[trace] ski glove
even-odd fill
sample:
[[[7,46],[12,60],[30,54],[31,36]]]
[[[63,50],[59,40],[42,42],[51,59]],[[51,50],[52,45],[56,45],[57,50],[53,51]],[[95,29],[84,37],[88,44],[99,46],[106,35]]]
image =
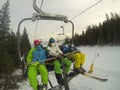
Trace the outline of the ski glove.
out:
[[[64,58],[63,57],[63,54],[61,53],[59,54],[58,54],[57,58],[60,59]]]

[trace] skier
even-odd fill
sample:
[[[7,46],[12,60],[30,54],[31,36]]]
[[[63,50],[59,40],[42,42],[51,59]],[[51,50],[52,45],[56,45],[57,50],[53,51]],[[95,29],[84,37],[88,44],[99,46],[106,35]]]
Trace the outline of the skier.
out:
[[[63,53],[62,52],[55,42],[55,39],[51,37],[49,40],[49,42],[47,48],[49,55],[53,56],[57,57],[56,58],[53,62],[55,74],[57,81],[60,87],[63,86],[64,83],[62,75],[62,70],[60,69],[63,69],[63,71],[67,76],[68,73],[72,62],[66,58],[63,58]]]
[[[42,90],[47,90],[48,78],[48,73],[47,69],[45,65],[45,61],[44,60],[46,59],[46,55],[45,50],[44,51],[42,44],[41,46],[41,41],[39,40],[34,40],[34,45],[35,47],[30,50],[27,56],[27,63],[31,63],[31,64],[28,68],[28,77],[30,84],[33,88],[35,90],[39,90],[41,88],[39,84],[38,83],[37,79],[36,78],[38,74],[38,71],[40,73],[42,81],[43,87],[42,85]]]
[[[84,74],[85,70],[82,66],[85,62],[85,54],[83,53],[75,47],[76,46],[71,43],[71,39],[67,36],[65,39],[65,42],[61,45],[61,49],[64,54],[65,54],[69,53],[67,56],[68,59],[76,61],[75,62],[74,66],[74,70],[76,73],[80,73]]]

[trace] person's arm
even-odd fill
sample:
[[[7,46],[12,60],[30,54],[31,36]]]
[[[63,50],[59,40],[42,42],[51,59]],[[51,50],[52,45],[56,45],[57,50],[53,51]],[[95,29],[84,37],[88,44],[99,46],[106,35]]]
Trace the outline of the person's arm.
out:
[[[56,46],[56,50],[58,54],[63,54],[63,53],[58,46],[57,44]]]
[[[72,44],[71,46],[71,50],[74,51],[78,50],[77,49],[77,47],[76,46]]]
[[[81,53],[81,52],[76,46],[72,44],[72,47],[71,48],[74,53],[79,53],[77,52]]]
[[[48,46],[47,48],[48,52],[51,56],[56,56],[57,58],[58,54],[55,49],[55,47],[53,51],[52,47]]]
[[[33,58],[33,55],[32,54],[35,49],[36,48],[32,48],[29,52],[27,56],[27,60],[26,58],[27,63],[28,63],[32,62]]]
[[[61,49],[64,54],[68,53],[69,52],[69,48],[65,46],[67,45],[63,44],[62,43]]]

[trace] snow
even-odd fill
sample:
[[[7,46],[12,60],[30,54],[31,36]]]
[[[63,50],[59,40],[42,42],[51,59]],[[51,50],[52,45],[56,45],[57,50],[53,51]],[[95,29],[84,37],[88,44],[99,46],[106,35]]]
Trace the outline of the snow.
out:
[[[107,76],[108,80],[107,82],[102,82],[86,77],[82,75],[78,75],[77,77],[73,79],[69,82],[70,90],[120,90],[120,68],[119,70],[120,64],[120,46],[96,46],[92,47],[86,46],[82,46],[78,47],[81,51],[85,53],[86,57],[86,61],[84,65],[82,66],[87,70],[89,70],[89,68],[93,61],[94,61],[94,72],[92,73],[102,74],[100,75]],[[30,87],[29,82],[28,80],[21,83],[20,81],[19,84],[18,82],[19,88],[18,90],[34,90]],[[49,74],[49,78],[53,84],[53,85],[57,85],[55,77],[53,72],[50,72]],[[40,82],[40,76],[39,76],[37,78]],[[48,85],[48,89],[50,86],[51,85]]]

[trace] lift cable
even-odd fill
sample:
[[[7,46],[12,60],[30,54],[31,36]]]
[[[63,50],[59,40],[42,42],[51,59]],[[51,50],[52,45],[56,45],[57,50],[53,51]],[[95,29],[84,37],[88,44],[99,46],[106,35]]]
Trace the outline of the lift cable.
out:
[[[93,4],[89,7],[85,9],[75,16],[71,19],[69,20],[74,20],[76,18],[80,15],[87,11],[98,4],[104,0],[99,0],[99,1]],[[66,23],[62,25],[55,30],[54,33],[58,31],[57,30],[61,28],[61,26],[65,26],[66,24]],[[52,33],[53,33],[53,32],[52,31]]]
[[[71,19],[69,20],[72,20],[76,18],[77,17],[90,9],[98,4],[104,0],[99,0],[99,1],[95,3],[89,7],[82,11]]]

